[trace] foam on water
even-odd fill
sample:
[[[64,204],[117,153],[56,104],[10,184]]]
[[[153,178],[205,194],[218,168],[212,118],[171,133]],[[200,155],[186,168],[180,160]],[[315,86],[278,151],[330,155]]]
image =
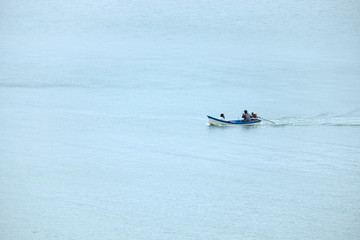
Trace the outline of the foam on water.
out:
[[[288,118],[284,120],[273,120],[276,124],[270,125],[275,127],[294,126],[324,126],[345,127],[359,127],[360,125],[360,117],[332,117],[323,118],[319,117],[316,117],[312,118]]]

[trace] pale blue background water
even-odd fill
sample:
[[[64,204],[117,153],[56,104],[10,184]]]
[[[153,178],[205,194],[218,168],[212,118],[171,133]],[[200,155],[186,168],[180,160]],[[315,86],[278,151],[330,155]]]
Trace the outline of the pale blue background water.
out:
[[[360,230],[360,100],[360,1],[264,1],[188,1],[42,1],[0,0],[0,239],[258,239],[359,239]],[[222,112],[229,118],[237,119],[245,108],[277,123],[265,123],[258,127],[214,127],[207,125],[206,114],[217,116]]]

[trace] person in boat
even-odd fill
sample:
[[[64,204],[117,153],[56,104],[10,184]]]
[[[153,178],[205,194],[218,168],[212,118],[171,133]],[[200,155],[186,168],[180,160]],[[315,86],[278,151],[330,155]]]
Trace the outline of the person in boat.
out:
[[[252,112],[251,114],[251,118],[258,119],[257,113]]]
[[[220,114],[220,119],[225,120],[225,117],[223,113]]]
[[[243,119],[242,122],[250,122],[251,121],[251,117],[249,113],[248,114],[247,110],[244,110],[244,112],[242,116]]]

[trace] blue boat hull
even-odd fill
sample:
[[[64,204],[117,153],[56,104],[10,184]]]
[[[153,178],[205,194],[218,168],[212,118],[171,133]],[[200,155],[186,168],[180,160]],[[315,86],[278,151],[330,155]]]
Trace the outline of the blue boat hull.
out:
[[[252,119],[252,121],[248,122],[243,122],[240,120],[224,120],[216,118],[209,116],[207,116],[209,121],[209,124],[214,125],[236,125],[245,126],[258,125],[262,122],[261,121],[260,119]]]

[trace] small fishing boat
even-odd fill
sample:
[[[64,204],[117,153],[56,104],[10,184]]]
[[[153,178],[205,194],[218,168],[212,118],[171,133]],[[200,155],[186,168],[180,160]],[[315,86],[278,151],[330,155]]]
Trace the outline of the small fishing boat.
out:
[[[214,125],[232,125],[245,126],[258,125],[262,122],[261,121],[260,119],[251,119],[251,121],[249,122],[243,122],[240,120],[226,120],[215,118],[216,117],[207,116],[209,121],[209,124]]]

